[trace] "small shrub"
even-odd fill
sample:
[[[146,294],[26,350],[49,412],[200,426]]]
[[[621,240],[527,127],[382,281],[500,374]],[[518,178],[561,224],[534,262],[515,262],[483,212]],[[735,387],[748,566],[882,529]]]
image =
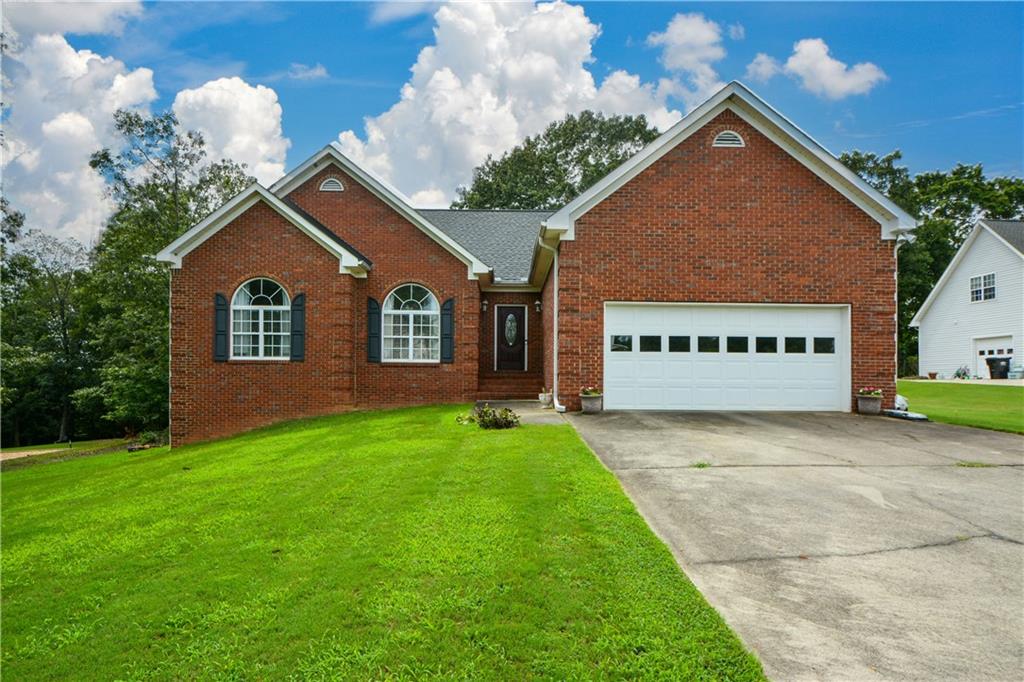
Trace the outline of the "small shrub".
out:
[[[484,429],[505,429],[514,428],[520,425],[519,417],[515,412],[508,408],[495,409],[486,404],[475,407],[470,414],[459,415],[456,419],[459,424],[468,424],[475,423]]]
[[[143,431],[138,436],[138,442],[143,445],[162,445],[167,443],[167,432],[165,431]]]
[[[970,372],[967,366],[962,366],[956,370],[953,375],[953,379],[970,379]]]

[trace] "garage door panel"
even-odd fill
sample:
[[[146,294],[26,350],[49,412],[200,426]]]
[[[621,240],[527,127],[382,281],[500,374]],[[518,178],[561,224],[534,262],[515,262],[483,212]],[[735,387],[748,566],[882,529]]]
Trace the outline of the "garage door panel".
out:
[[[849,410],[849,378],[847,310],[835,307],[757,305],[750,306],[630,304],[607,304],[605,312],[605,404],[610,409],[790,410]],[[609,334],[631,335],[632,349],[624,352],[610,352]],[[700,352],[698,337],[718,337],[718,352]],[[657,336],[658,340],[640,352],[640,336]],[[833,340],[815,346],[815,338]],[[734,337],[733,352],[729,352],[729,337]]]

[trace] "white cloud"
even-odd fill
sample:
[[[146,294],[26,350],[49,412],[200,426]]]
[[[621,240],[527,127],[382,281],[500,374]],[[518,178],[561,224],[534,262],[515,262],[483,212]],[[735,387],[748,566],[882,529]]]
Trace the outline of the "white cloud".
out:
[[[282,111],[275,90],[262,85],[252,86],[240,78],[232,77],[210,81],[197,88],[179,91],[171,108],[184,128],[201,132],[205,138],[209,159],[227,158],[247,165],[250,173],[265,185],[283,176],[285,157],[291,142],[283,136],[281,124]]]
[[[390,0],[382,2],[375,2],[372,7],[370,17],[370,23],[377,25],[399,21],[422,14],[430,14],[442,3],[430,1],[421,1],[407,0],[403,1]]]
[[[615,70],[598,85],[586,66],[593,62],[592,46],[601,29],[587,18],[582,7],[556,2],[533,5],[528,3],[463,3],[440,6],[435,15],[434,44],[421,49],[409,81],[402,87],[399,101],[380,115],[366,118],[363,138],[350,129],[339,134],[339,143],[347,155],[391,181],[416,201],[440,206],[451,199],[457,186],[470,180],[472,169],[490,154],[498,155],[567,114],[590,108],[614,114],[643,114],[663,129],[681,116],[666,105],[666,97],[677,95],[680,89],[674,82],[644,83],[635,75]]]
[[[802,39],[794,44],[793,53],[782,66],[773,58],[760,52],[746,69],[747,78],[765,82],[781,72],[799,80],[803,88],[819,96],[834,100],[842,99],[848,96],[867,93],[888,77],[880,67],[870,62],[859,63],[851,67],[831,56],[828,45],[821,39]]]
[[[35,34],[60,34],[67,33],[90,34],[120,34],[126,21],[142,14],[142,3],[134,0],[117,2],[4,2],[5,18],[22,38],[26,39]]]
[[[766,82],[778,74],[782,72],[782,67],[776,59],[764,53],[758,53],[752,62],[747,66],[745,74],[745,79],[760,82]]]
[[[745,39],[745,27],[739,23],[735,23],[728,26],[728,32],[730,39],[739,41]]]
[[[10,106],[8,119],[4,123],[4,191],[15,207],[25,212],[28,226],[88,243],[94,240],[112,209],[101,179],[87,164],[92,153],[116,142],[112,113],[119,108],[146,110],[156,97],[150,69],[141,68],[130,70],[120,61],[85,50],[75,50],[60,35],[35,35],[26,45],[7,57],[5,65],[5,104]]]
[[[786,72],[800,78],[804,88],[811,92],[829,99],[841,99],[850,95],[867,93],[877,84],[887,79],[886,74],[875,64],[868,62],[860,63],[850,67],[830,56],[827,44],[822,39],[803,39],[795,44],[793,53],[785,64]]]
[[[712,65],[726,56],[726,52],[722,44],[722,31],[719,25],[698,13],[674,15],[664,32],[650,34],[647,39],[647,45],[662,48],[661,62],[668,70],[682,74],[689,81],[690,88],[681,94],[689,107],[696,106],[724,86]]]
[[[312,66],[299,63],[292,63],[287,72],[288,78],[302,81],[324,79],[330,77],[327,69],[320,62]]]

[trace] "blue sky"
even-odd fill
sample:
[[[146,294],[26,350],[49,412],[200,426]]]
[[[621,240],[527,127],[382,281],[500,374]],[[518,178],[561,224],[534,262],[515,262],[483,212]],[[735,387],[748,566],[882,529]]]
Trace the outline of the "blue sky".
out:
[[[371,3],[164,3],[149,4],[101,25],[62,19],[14,16],[12,20],[27,45],[31,33],[59,32],[74,51],[86,50],[118,62],[124,74],[151,72],[151,91],[140,85],[133,102],[154,111],[172,107],[182,91],[197,91],[190,119],[198,125],[211,118],[209,135],[224,149],[251,137],[274,138],[262,152],[266,177],[294,165],[347,130],[352,153],[425,204],[446,201],[484,152],[495,153],[538,129],[545,114],[594,107],[613,112],[634,108],[653,116],[685,113],[705,91],[708,72],[714,84],[740,79],[836,154],[853,148],[883,153],[899,148],[912,172],[949,168],[958,162],[983,164],[988,175],[1024,175],[1024,52],[1024,4],[1013,3],[577,3],[583,10],[540,29],[551,33],[532,47],[558,62],[580,61],[545,83],[544,68],[519,75],[525,80],[507,91],[500,75],[474,89],[469,87],[475,46],[465,36],[493,37],[494,27],[471,26],[459,39],[435,38],[437,5],[416,3],[394,6]],[[252,131],[216,128],[227,103],[211,104],[203,85],[232,75],[241,78],[239,103],[261,85],[274,91],[258,91],[281,105],[279,115],[254,93],[251,120],[279,117]],[[462,80],[456,85],[427,94],[429,73],[417,81],[409,72],[422,50],[439,42],[433,72],[450,66]],[[807,60],[837,60],[843,65],[810,63],[803,72],[792,60],[797,41],[818,38],[829,56],[807,54]],[[617,71],[638,79],[636,89],[613,101],[601,90],[606,78]],[[588,71],[599,91],[554,103],[545,100],[550,91],[577,87]],[[808,80],[817,67],[849,72],[836,74],[845,90],[827,94]],[[762,80],[746,78],[748,67],[759,53],[767,57],[776,75]],[[399,102],[402,87],[412,81],[420,98],[381,117]],[[370,141],[364,123],[369,116],[385,140]],[[674,35],[668,26],[680,14],[692,19]],[[701,30],[717,31],[717,37],[694,47]],[[864,64],[863,87],[854,86],[852,72]],[[17,82],[11,98],[14,118],[19,108]],[[501,18],[521,28],[530,17]],[[493,89],[497,102],[477,110]],[[106,141],[96,120],[96,140]],[[655,92],[664,79],[674,84]],[[16,136],[19,120],[9,121]]]

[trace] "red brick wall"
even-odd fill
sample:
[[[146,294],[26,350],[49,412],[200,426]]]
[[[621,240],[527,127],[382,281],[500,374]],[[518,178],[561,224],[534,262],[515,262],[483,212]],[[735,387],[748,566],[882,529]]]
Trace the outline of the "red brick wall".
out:
[[[338,273],[338,260],[262,202],[258,203],[186,256],[181,269],[172,271],[171,312],[171,440],[176,445],[225,435],[285,419],[340,411],[354,407],[351,323],[354,278]],[[305,361],[256,360],[213,362],[214,295],[221,292],[229,301],[238,287],[249,278],[266,276],[282,284],[290,296],[305,293],[307,328]]]
[[[393,406],[440,402],[460,402],[474,399],[477,387],[478,348],[480,292],[477,281],[468,279],[468,266],[334,165],[330,165],[287,196],[371,260],[373,267],[367,278],[356,283],[354,292],[355,322],[355,344],[354,373],[356,402],[361,407]],[[369,363],[366,351],[366,297],[374,297],[382,306],[387,295],[397,286],[411,282],[426,286],[442,304],[449,298],[455,298],[455,362],[450,364]],[[319,192],[319,184],[329,176],[340,178],[345,188],[343,192]]]
[[[481,313],[481,326],[479,356],[479,376],[481,385],[520,387],[536,394],[545,382],[543,373],[544,363],[544,342],[542,312],[537,312],[535,304],[541,297],[540,293],[484,292],[480,295],[488,301],[488,309],[486,313]],[[494,350],[495,310],[497,306],[506,304],[526,306],[527,342],[527,368],[526,372],[506,371],[494,371]]]
[[[884,387],[886,405],[892,402],[895,391],[895,262],[892,242],[880,240],[880,225],[732,112],[727,110],[576,221],[576,240],[562,243],[560,257],[560,338],[559,363],[561,400],[578,409],[577,386],[602,383],[603,304],[606,300],[779,303],[850,303],[852,334],[852,389],[867,385]],[[711,148],[712,138],[724,129],[736,130],[746,139],[745,149]]]

